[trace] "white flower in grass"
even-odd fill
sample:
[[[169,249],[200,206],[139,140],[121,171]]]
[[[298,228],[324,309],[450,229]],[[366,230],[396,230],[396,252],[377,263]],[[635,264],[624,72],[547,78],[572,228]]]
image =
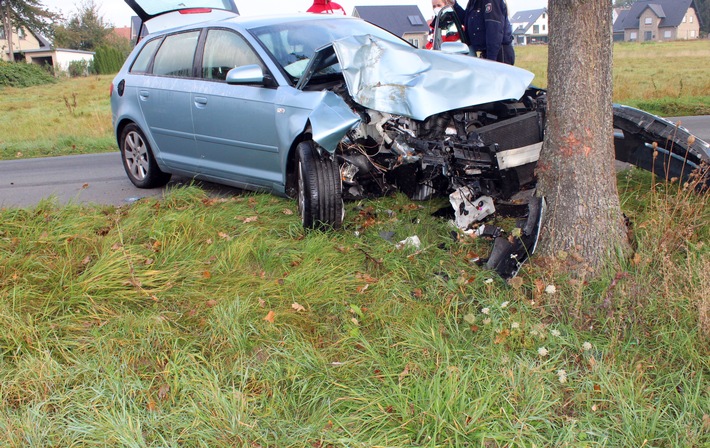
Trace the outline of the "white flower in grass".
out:
[[[559,337],[561,334],[559,330],[554,329],[550,331],[551,335],[556,336],[554,337]]]
[[[489,318],[487,318],[483,320],[483,324],[486,325],[490,324],[491,323],[491,319]]]
[[[484,281],[485,284],[489,284],[493,283],[493,279],[491,278],[489,278]]]
[[[501,308],[506,308],[508,306],[509,302],[510,301],[503,301],[505,302],[501,303]]]
[[[592,344],[588,342],[585,341],[582,345],[583,350],[588,351],[592,349]]]
[[[490,311],[491,310],[487,307],[484,307],[481,311],[482,314],[489,315]]]
[[[558,378],[560,383],[566,383],[567,379],[567,373],[565,370],[561,369],[557,371]]]
[[[555,294],[556,292],[556,287],[553,285],[549,285],[545,288],[545,292],[548,294]]]
[[[511,328],[514,329],[518,329],[520,328],[520,324],[517,322],[512,322],[511,324]]]
[[[539,348],[538,349],[537,351],[540,356],[544,357],[548,355],[549,353],[549,352],[544,346]]]

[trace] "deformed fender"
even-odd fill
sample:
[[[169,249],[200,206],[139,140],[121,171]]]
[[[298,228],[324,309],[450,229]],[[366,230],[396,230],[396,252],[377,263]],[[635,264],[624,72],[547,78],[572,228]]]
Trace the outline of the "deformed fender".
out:
[[[360,117],[351,110],[342,98],[332,92],[327,91],[320,102],[309,115],[309,121],[311,126],[312,138],[317,144],[328,152],[333,153],[346,133],[360,122]]]

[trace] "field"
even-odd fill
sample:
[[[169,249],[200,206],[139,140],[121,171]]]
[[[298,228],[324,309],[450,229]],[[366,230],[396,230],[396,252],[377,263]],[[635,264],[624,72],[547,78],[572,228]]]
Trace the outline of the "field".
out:
[[[622,208],[629,219],[634,256],[611,261],[600,278],[574,278],[553,274],[535,257],[510,284],[477,266],[476,259],[487,256],[491,241],[462,235],[432,213],[449,203],[439,200],[414,203],[401,195],[347,204],[345,228],[336,232],[303,232],[292,201],[260,193],[216,199],[195,186],[172,189],[161,200],[145,199],[122,207],[61,206],[49,199],[29,209],[0,209],[0,358],[0,447],[126,446],[131,447],[314,447],[433,446],[710,447],[710,197],[634,169],[618,174]],[[44,90],[2,90],[3,111],[0,133],[5,158],[66,153],[113,149],[108,110],[108,77],[65,81]],[[585,263],[575,253],[559,254],[554,262]],[[422,247],[398,247],[396,243],[417,234]],[[690,77],[680,99],[694,101],[701,95],[690,96]]]

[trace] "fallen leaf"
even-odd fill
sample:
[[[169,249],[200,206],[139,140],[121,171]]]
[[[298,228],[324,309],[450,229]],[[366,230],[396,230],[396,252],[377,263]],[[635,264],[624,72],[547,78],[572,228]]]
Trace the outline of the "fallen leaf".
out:
[[[267,303],[261,298],[259,298],[258,301],[260,307],[263,308],[265,307],[265,303]]]
[[[152,265],[154,262],[154,260],[150,258],[149,258],[144,261],[145,266],[146,265]]]
[[[410,372],[409,367],[409,365],[406,365],[404,369],[399,375],[399,379],[400,383]]]
[[[161,400],[165,400],[171,387],[167,384],[162,384],[158,392],[158,398]]]
[[[248,217],[243,220],[243,223],[250,223],[254,222],[258,220],[258,216],[250,216],[252,217]]]
[[[303,306],[296,302],[294,302],[291,306],[296,312],[306,311],[306,310]]]
[[[147,410],[151,412],[152,412],[156,411],[157,407],[155,401],[151,400],[149,400],[147,404]]]
[[[210,279],[211,277],[211,273],[208,271],[203,271],[202,276],[202,277],[206,279]]]
[[[294,212],[290,209],[283,209],[282,212],[285,215],[293,215]]]
[[[594,383],[593,388],[595,392],[600,393],[601,391],[601,386],[599,384],[595,384]]]
[[[211,299],[207,301],[206,304],[207,307],[211,308],[217,305],[217,301],[213,299]]]
[[[416,298],[422,298],[423,296],[423,292],[421,288],[415,288],[412,292],[413,296]]]
[[[248,200],[248,204],[253,207],[257,205],[257,202],[255,198],[254,197],[250,197]]]
[[[523,279],[520,277],[518,277],[517,276],[512,278],[508,281],[509,285],[515,289],[520,289],[523,285]]]
[[[82,261],[82,265],[86,265],[90,263],[91,262],[91,258],[90,256],[86,256]]]
[[[710,415],[706,414],[704,414],[702,418],[703,423],[703,427],[706,431],[710,430]]]
[[[637,252],[636,252],[633,257],[632,262],[635,266],[637,266],[641,264],[642,260],[642,256]]]
[[[151,295],[151,300],[153,300],[155,302],[159,302],[160,299],[156,296],[155,295]]]
[[[510,330],[506,329],[504,329],[499,332],[494,339],[494,344],[499,344],[505,341],[510,335]]]
[[[352,319],[351,317],[351,322],[357,326],[359,326],[359,322],[357,318],[353,317]]]
[[[233,239],[230,235],[224,232],[219,232],[218,235],[221,238],[229,241]]]
[[[89,187],[89,184],[88,183],[84,183],[81,188],[81,189],[85,189]]]
[[[369,284],[365,283],[367,284],[360,286],[356,288],[357,293],[360,294],[364,293],[369,287]]]
[[[275,315],[274,311],[270,310],[264,318],[264,320],[268,322],[273,324],[275,319]]]
[[[159,251],[160,248],[162,244],[160,241],[156,241],[152,244],[152,248],[155,252]]]

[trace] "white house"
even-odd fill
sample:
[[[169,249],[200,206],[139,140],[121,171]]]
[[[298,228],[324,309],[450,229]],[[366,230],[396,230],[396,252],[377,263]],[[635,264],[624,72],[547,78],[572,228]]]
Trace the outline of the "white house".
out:
[[[513,29],[514,41],[516,45],[523,45],[541,43],[547,43],[549,30],[547,8],[537,9],[517,12],[510,20]]]

